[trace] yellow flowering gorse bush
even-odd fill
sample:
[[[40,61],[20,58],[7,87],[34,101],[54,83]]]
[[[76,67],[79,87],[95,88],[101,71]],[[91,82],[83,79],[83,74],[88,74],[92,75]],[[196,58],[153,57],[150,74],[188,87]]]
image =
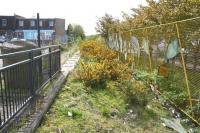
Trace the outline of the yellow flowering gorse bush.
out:
[[[80,48],[80,52],[82,56],[88,58],[88,57],[90,58],[94,58],[94,57],[100,60],[108,59],[109,60],[116,59],[117,57],[117,52],[114,51],[110,49],[104,44],[100,42],[93,40],[89,40],[91,41],[86,41],[82,42]]]
[[[105,64],[104,62],[100,63],[93,62],[87,63],[86,63],[82,61],[81,60],[80,66],[78,71],[79,75],[79,78],[84,81],[84,83],[88,86],[96,87],[94,86],[97,85],[104,84],[108,76],[105,70]]]
[[[78,78],[84,82],[86,86],[89,86],[93,88],[102,88],[106,86],[106,82],[112,80],[118,82],[116,82],[129,100],[129,101],[133,101],[140,104],[145,105],[147,100],[146,99],[146,95],[147,91],[145,90],[145,86],[141,81],[137,81],[133,79],[132,75],[133,71],[130,68],[134,60],[132,56],[130,54],[127,56],[127,60],[123,60],[123,54],[115,51],[107,47],[104,43],[93,40],[89,40],[91,41],[86,41],[82,42],[81,47],[80,45],[81,61],[79,67],[77,71]]]
[[[124,78],[125,79],[130,79],[131,77],[131,71],[129,68],[127,63],[124,63],[118,60],[118,54],[117,52],[112,50],[105,45],[104,43],[93,40],[89,40],[91,41],[83,41],[80,47],[80,51],[82,58],[83,61],[80,64],[79,70],[78,71],[79,75],[79,79],[83,80],[85,84],[89,86],[93,86],[101,84],[103,84],[107,81],[105,80],[116,80]]]

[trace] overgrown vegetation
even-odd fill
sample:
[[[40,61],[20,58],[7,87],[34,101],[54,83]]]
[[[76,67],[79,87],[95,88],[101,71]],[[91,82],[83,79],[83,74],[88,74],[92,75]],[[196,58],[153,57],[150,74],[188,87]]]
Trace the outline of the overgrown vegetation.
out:
[[[137,78],[141,81],[154,84],[161,93],[165,96],[166,96],[166,99],[168,99],[172,101],[181,108],[186,110],[185,111],[189,114],[192,114],[192,111],[198,120],[200,120],[198,117],[199,113],[200,105],[197,101],[193,106],[193,108],[190,108],[188,104],[188,95],[186,91],[182,89],[185,89],[185,83],[183,78],[181,77],[184,77],[182,69],[178,68],[174,68],[173,66],[169,66],[170,69],[169,70],[170,72],[169,77],[164,78],[163,76],[159,76],[158,73],[158,71],[156,69],[151,72],[145,70],[141,70],[137,71]]]
[[[67,59],[68,59],[75,53],[79,50],[79,48],[80,42],[83,40],[80,40],[72,44],[68,44],[63,46],[61,46],[61,60],[62,58],[61,63],[61,64],[65,63]]]
[[[141,62],[135,65],[138,70],[147,69],[143,67],[145,66],[149,69],[150,65],[146,65],[147,60],[149,62],[148,54],[142,54],[144,49],[144,45],[143,40],[148,39],[148,49],[151,60],[152,65],[151,67],[157,71],[158,67],[164,63],[168,64],[167,65],[167,69],[170,73],[168,78],[157,77],[157,75],[154,75],[156,79],[156,84],[163,94],[175,103],[175,104],[194,118],[200,123],[200,105],[199,96],[200,86],[199,81],[200,77],[198,68],[199,66],[199,50],[200,46],[199,39],[199,30],[200,32],[199,22],[200,10],[199,12],[200,5],[200,1],[196,0],[184,0],[180,1],[172,0],[146,0],[148,6],[140,6],[137,8],[133,8],[131,14],[127,14],[123,12],[123,20],[119,20],[108,14],[106,14],[100,18],[97,22],[96,30],[104,37],[105,41],[111,46],[117,44],[114,39],[118,41],[123,48],[123,49],[127,49],[127,44],[131,44],[134,46],[132,48],[128,48],[128,50],[133,49],[137,49],[131,37],[136,37],[138,41],[140,46],[139,50],[141,54],[140,57],[137,57]],[[168,47],[172,42],[173,40],[178,38],[181,40],[176,45],[182,50],[178,50],[179,54],[176,55],[176,57],[170,59],[166,59],[166,55]],[[143,71],[143,75],[144,73],[148,74],[144,77],[150,82],[153,74],[148,71]],[[182,51],[185,64],[182,64],[181,51]],[[186,73],[187,77],[185,77],[183,70],[184,66],[186,66]],[[145,59],[142,63],[142,58]],[[121,53],[125,53],[124,51]],[[180,21],[177,23],[175,22]]]
[[[89,87],[85,86],[84,83],[77,79],[77,73],[76,69],[69,77],[66,85],[64,85],[62,89],[59,93],[54,103],[51,108],[45,116],[40,128],[38,128],[37,132],[45,133],[50,132],[68,132],[72,133],[91,132],[113,132],[120,133],[124,132],[139,133],[145,133],[160,132],[171,133],[174,132],[162,126],[161,122],[160,117],[169,117],[170,115],[167,111],[163,109],[161,105],[149,95],[151,100],[146,106],[135,103],[134,105],[127,101],[127,96],[121,89],[125,87],[119,88],[117,81],[111,81],[107,82],[107,86],[103,89],[94,90]],[[73,115],[68,115],[71,113]]]
[[[63,86],[52,107],[46,115],[41,126],[38,130],[38,132],[50,132],[54,131],[61,132],[129,132],[168,132],[173,132],[165,128],[161,124],[160,117],[168,117],[170,116],[153,97],[147,88],[146,82],[134,80],[132,77],[133,70],[130,70],[129,61],[120,61],[118,53],[110,49],[101,41],[90,40],[82,42],[80,48],[81,56],[81,60],[78,66],[69,77],[67,84]]]
[[[116,83],[118,83],[119,88],[121,88],[127,96],[128,99],[133,99],[133,100],[138,102],[142,101],[142,103],[147,101],[146,99],[145,101],[147,89],[144,92],[145,86],[142,82],[134,80],[132,77],[133,70],[131,70],[129,66],[132,62],[128,61],[123,61],[119,60],[118,55],[119,53],[110,49],[102,42],[97,41],[93,40],[93,41],[89,40],[91,41],[86,41],[81,44],[80,51],[82,58],[81,62],[77,71],[78,76],[77,78],[81,80],[85,83],[86,86],[90,86],[92,88],[105,88],[108,81],[116,81]]]

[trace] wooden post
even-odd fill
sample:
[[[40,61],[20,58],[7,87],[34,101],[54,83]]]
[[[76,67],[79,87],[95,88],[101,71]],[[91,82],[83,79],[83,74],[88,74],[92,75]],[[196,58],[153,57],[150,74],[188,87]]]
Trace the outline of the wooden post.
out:
[[[150,50],[148,55],[149,59],[150,69],[150,72],[152,72],[152,63],[151,59]]]
[[[150,45],[148,43],[148,47],[149,53],[148,55],[149,59],[150,71],[151,73],[152,71],[152,63],[151,58]],[[145,30],[145,36],[148,42],[147,29],[145,29]]]
[[[119,34],[116,33],[116,37],[117,45],[118,45],[117,47],[118,51],[117,49],[118,53],[118,61],[120,61],[120,46],[118,38]]]
[[[191,101],[192,97],[191,99],[191,93],[189,85],[187,72],[186,67],[185,61],[184,58],[183,52],[181,49],[181,56],[182,62],[184,73],[185,79],[187,90],[189,101],[190,107],[192,110],[192,99]],[[180,47],[182,50],[182,44],[181,43],[179,30],[177,22],[175,25],[176,25],[176,30],[177,34]],[[192,112],[192,116],[194,117],[194,112]]]
[[[131,41],[132,37],[131,38],[132,34],[130,31],[130,53],[132,54],[133,54],[133,59],[132,66],[131,67],[133,71],[134,67],[134,64],[135,60],[134,56],[134,51],[132,45],[132,39]],[[132,53],[132,52],[133,52],[133,53]]]

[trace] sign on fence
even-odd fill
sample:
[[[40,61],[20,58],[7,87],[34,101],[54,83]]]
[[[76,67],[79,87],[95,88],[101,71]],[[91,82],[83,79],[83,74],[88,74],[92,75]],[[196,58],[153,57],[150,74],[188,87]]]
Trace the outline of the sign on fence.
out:
[[[163,65],[160,65],[158,70],[158,74],[164,77],[168,77],[169,73],[168,68],[166,64],[161,64]]]

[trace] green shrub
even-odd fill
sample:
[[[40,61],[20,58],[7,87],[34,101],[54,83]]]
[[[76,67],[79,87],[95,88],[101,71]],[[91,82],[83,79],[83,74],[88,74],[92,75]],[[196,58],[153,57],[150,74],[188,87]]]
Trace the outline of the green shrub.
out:
[[[101,111],[103,116],[107,118],[110,118],[110,111],[106,108],[102,108],[102,110]]]
[[[129,104],[134,105],[146,106],[148,100],[147,98],[148,94],[148,90],[147,90],[145,85],[142,82],[133,80],[121,80],[119,84],[119,88],[123,91],[126,96],[126,99]]]

